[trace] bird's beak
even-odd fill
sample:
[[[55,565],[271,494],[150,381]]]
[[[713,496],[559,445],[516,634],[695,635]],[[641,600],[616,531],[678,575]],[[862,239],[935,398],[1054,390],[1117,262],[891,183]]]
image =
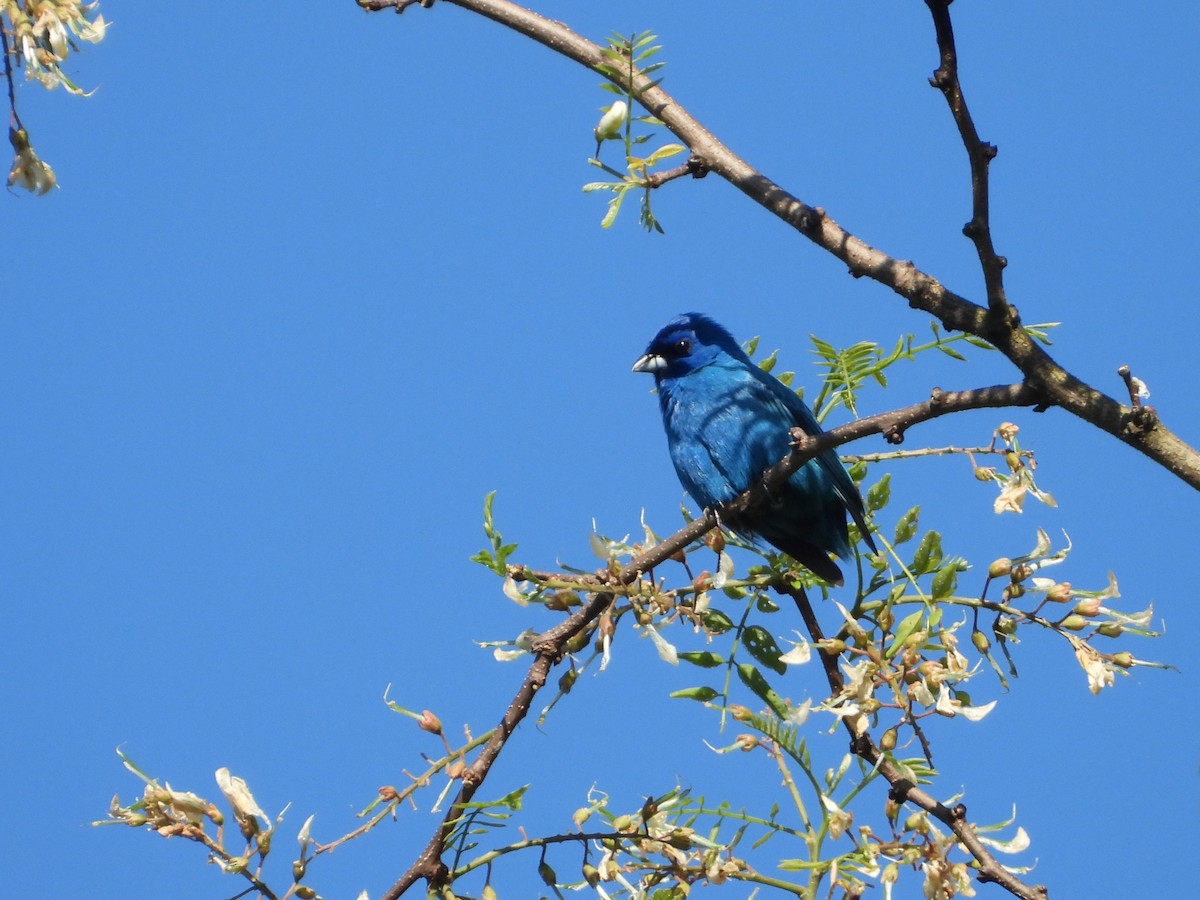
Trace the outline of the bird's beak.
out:
[[[632,367],[632,371],[636,372],[651,373],[656,373],[666,368],[666,360],[662,355],[647,353],[638,359]]]

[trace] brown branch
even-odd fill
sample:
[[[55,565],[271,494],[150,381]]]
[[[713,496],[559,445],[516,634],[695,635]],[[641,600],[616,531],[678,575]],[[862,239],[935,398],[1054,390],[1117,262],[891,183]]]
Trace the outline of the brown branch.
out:
[[[615,75],[609,79],[629,91],[704,163],[705,170],[713,171],[810,240],[845,263],[853,275],[869,277],[904,297],[910,306],[933,315],[948,329],[969,332],[991,342],[1020,370],[1026,382],[1039,388],[1049,404],[1059,406],[1138,450],[1195,488],[1200,490],[1200,454],[1160,423],[1156,415],[1138,412],[1099,391],[1062,368],[1020,326],[1016,308],[1002,319],[989,315],[989,310],[955,293],[907,260],[896,260],[846,231],[821,208],[807,205],[733,153],[660,86],[651,86],[651,79],[636,73],[630,86]],[[564,25],[507,0],[444,0],[503,25],[592,70],[605,61],[601,48]],[[384,0],[357,0],[361,5],[387,7],[397,4]]]
[[[692,155],[687,162],[674,168],[653,173],[645,179],[645,187],[652,189],[657,189],[669,182],[682,177],[704,178],[707,173],[704,163],[699,157]]]
[[[537,692],[545,685],[550,669],[564,657],[569,641],[592,625],[613,601],[613,588],[629,585],[719,525],[716,511],[708,510],[675,534],[635,557],[616,574],[601,568],[589,580],[598,590],[587,603],[565,620],[538,636],[531,647],[535,658],[490,740],[464,773],[458,795],[422,854],[384,895],[381,900],[396,900],[418,881],[425,880],[432,886],[443,883],[449,873],[441,858],[464,805],[472,799],[511,735],[530,710]],[[722,515],[741,515],[768,499],[772,492],[800,467],[824,451],[873,434],[882,434],[890,443],[902,442],[905,431],[913,425],[948,414],[972,409],[1034,405],[1042,402],[1038,392],[1024,385],[1015,384],[952,392],[935,389],[925,402],[859,420],[813,437],[793,432],[798,441],[787,457],[767,471],[755,486],[722,508]]]
[[[925,0],[933,16],[941,63],[929,82],[942,92],[949,106],[969,158],[972,187],[972,218],[963,228],[963,232],[975,245],[983,273],[989,311],[997,321],[1004,322],[1012,317],[1003,286],[1003,271],[1008,261],[995,253],[990,227],[988,175],[990,161],[996,157],[997,148],[981,140],[967,106],[958,74],[957,54],[949,9],[951,0]]]

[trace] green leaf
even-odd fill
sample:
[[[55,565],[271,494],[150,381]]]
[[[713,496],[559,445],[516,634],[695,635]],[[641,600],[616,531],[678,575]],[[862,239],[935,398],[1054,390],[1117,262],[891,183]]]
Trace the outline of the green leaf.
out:
[[[517,544],[504,544],[501,533],[495,528],[492,510],[496,492],[492,491],[486,495],[484,506],[484,520],[483,525],[484,531],[491,544],[491,550],[482,550],[478,553],[470,557],[471,561],[481,564],[502,576],[507,575],[507,560],[517,548]]]
[[[657,87],[664,80],[660,78],[652,81],[645,85],[638,88],[635,92],[639,97],[647,91]]]
[[[936,345],[937,349],[954,359],[966,362],[966,357],[957,351],[945,344],[940,343]]]
[[[900,518],[896,526],[893,542],[896,545],[902,544],[915,536],[920,510],[920,506],[914,506]]]
[[[718,609],[711,607],[704,611],[702,617],[705,630],[714,634],[722,634],[733,628],[733,622],[727,615]]]
[[[653,152],[646,160],[647,165],[653,165],[662,160],[686,152],[687,148],[683,144],[673,143],[662,146]]]
[[[669,693],[669,698],[684,699],[689,699],[701,702],[709,702],[719,696],[719,692],[709,686],[699,686],[679,690]]]
[[[737,666],[737,673],[742,682],[757,696],[766,703],[779,718],[785,718],[789,712],[786,702],[771,687],[759,669],[751,664],[744,663]]]
[[[752,656],[763,665],[781,675],[786,674],[787,666],[779,659],[783,654],[772,635],[766,629],[759,625],[751,625],[744,630],[742,636],[744,644]]]
[[[894,639],[885,654],[886,658],[891,659],[901,649],[908,638],[922,626],[926,612],[925,608],[920,608],[905,618],[896,626]]]
[[[758,367],[764,372],[771,372],[777,363],[778,359],[778,349],[772,351],[770,355],[761,360],[757,363]]]
[[[607,229],[614,223],[628,190],[623,189],[617,191],[614,197],[610,200],[607,211],[601,222],[601,227]]]
[[[937,568],[941,562],[943,556],[940,533],[930,530],[922,539],[914,555],[910,568],[914,575],[920,575],[925,574]]]
[[[932,582],[931,591],[934,600],[942,599],[951,595],[956,588],[958,567],[956,560],[951,562],[939,569]]]
[[[780,608],[768,594],[764,593],[759,593],[755,599],[755,606],[756,610],[763,613],[772,614],[778,612]]]
[[[890,473],[886,473],[880,481],[870,487],[867,492],[866,499],[868,508],[872,511],[876,512],[884,508],[890,500]]]
[[[725,660],[722,656],[711,651],[703,650],[705,651],[691,651],[681,652],[677,655],[680,660],[688,662],[703,668],[713,668],[723,664]]]

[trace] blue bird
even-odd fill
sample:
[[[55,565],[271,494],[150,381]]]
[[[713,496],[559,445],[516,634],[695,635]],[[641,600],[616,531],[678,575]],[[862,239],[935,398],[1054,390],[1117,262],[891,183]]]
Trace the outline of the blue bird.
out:
[[[700,507],[718,509],[751,487],[767,469],[789,454],[791,428],[798,427],[811,436],[822,432],[809,407],[789,388],[754,364],[729,332],[704,314],[687,313],[663,326],[634,365],[632,371],[653,373],[671,457],[682,486]],[[829,450],[805,464],[767,502],[739,521],[726,523],[748,537],[759,536],[832,585],[842,585],[842,573],[829,554],[845,559],[851,557],[846,514],[850,515],[873,552],[877,552],[869,531],[862,498],[834,451]]]

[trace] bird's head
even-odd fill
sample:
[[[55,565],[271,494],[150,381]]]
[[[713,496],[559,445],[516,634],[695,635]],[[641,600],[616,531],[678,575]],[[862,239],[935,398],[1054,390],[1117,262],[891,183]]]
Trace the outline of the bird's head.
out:
[[[657,379],[681,377],[707,365],[723,354],[745,360],[745,354],[734,338],[720,325],[701,313],[687,313],[672,321],[662,328],[647,347],[644,355],[635,362],[632,371],[653,373]]]

